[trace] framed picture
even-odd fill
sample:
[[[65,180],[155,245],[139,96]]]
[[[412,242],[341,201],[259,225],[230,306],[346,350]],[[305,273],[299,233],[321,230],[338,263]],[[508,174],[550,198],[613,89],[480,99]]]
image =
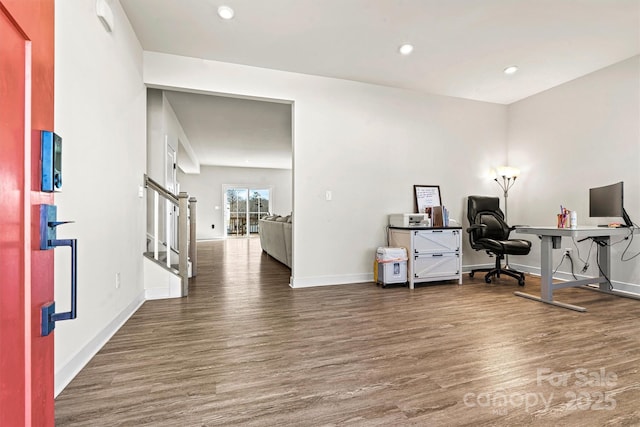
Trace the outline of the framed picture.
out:
[[[439,185],[414,185],[414,209],[416,213],[426,213],[428,209],[437,206],[441,206],[442,204],[440,189]]]

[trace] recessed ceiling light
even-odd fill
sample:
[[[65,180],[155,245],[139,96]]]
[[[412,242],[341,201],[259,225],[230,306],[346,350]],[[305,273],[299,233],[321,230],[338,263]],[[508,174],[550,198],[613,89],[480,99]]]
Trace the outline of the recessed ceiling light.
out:
[[[219,17],[223,19],[228,20],[232,19],[234,16],[234,11],[231,7],[223,5],[218,8],[218,13]]]
[[[399,47],[399,53],[403,55],[407,55],[411,54],[414,49],[413,45],[409,44],[404,44]]]
[[[511,75],[517,72],[518,71],[518,67],[514,65],[510,66],[509,66],[504,69],[503,72],[508,75]]]

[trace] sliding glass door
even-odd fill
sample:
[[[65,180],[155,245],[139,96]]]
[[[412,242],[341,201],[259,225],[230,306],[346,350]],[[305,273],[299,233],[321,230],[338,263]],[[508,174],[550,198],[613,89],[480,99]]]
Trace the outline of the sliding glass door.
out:
[[[250,189],[249,192],[250,195],[249,200],[249,233],[257,235],[258,233],[258,220],[263,216],[269,212],[270,190],[268,189]]]
[[[228,188],[225,193],[226,197],[225,208],[225,227],[227,236],[242,236],[246,235],[248,189],[238,188]]]
[[[227,236],[248,236],[258,234],[258,220],[268,212],[270,207],[270,196],[271,190],[268,188],[249,188],[227,187],[225,190],[225,228]]]

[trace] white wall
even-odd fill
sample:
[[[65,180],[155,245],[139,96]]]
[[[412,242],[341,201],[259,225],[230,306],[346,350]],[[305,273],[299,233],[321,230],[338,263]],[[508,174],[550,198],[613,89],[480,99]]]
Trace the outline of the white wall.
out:
[[[144,199],[138,197],[138,188],[142,185],[146,164],[146,89],[142,81],[142,50],[118,2],[111,2],[116,26],[111,34],[106,32],[95,14],[95,2],[82,0],[66,0],[55,2],[55,130],[63,139],[63,191],[55,196],[59,219],[76,221],[58,228],[58,238],[78,238],[78,319],[57,323],[55,331],[55,384],[57,394],[142,302],[144,298],[142,253],[144,249]],[[58,311],[69,311],[69,250],[62,248],[55,251],[55,298]],[[116,289],[116,274],[120,275],[120,287]]]
[[[258,188],[272,187],[272,191],[270,203],[270,212],[286,215],[292,212],[292,171],[283,169],[249,168],[219,167],[213,166],[200,166],[200,174],[186,174],[179,172],[179,178],[181,189],[197,199],[196,216],[197,223],[196,238],[200,240],[219,238],[224,237],[224,212],[223,185],[233,185],[241,187]],[[215,224],[215,228],[210,227]]]
[[[190,143],[171,105],[162,90],[149,89],[147,93],[147,133],[148,137],[147,146],[147,174],[154,180],[163,186],[167,187],[167,146],[170,146],[175,152],[177,157],[180,153],[185,156],[185,160],[191,166],[193,163],[189,157],[189,153],[180,147],[180,145],[186,145],[190,147]],[[183,162],[180,158],[178,163]]]
[[[165,186],[165,161],[166,153],[165,134],[164,97],[162,91],[158,90],[148,90],[146,100],[147,104],[146,119],[146,130],[147,134],[146,149],[146,172],[148,176],[161,185]]]
[[[461,222],[465,213],[464,200],[468,194],[499,194],[495,183],[486,178],[489,169],[506,161],[506,106],[424,94],[361,83],[155,53],[144,52],[144,80],[149,86],[293,101],[294,110],[293,287],[365,281],[372,278],[371,266],[376,247],[386,244],[385,226],[388,213],[409,212],[413,209],[413,184],[440,184],[445,204],[451,209],[453,218]],[[465,263],[487,262],[485,255],[473,252],[466,246]],[[325,201],[325,190],[333,191],[333,201]]]
[[[146,172],[149,177],[172,193],[177,193],[181,191],[171,183],[168,168],[168,146],[175,152],[177,164],[183,160],[178,157],[182,154],[193,169],[194,164],[191,160],[187,151],[179,148],[185,145],[190,147],[190,143],[173,109],[162,90],[148,89],[147,94],[146,126],[147,136]],[[154,204],[154,191],[148,190],[146,200],[146,230],[148,235],[153,236],[153,218],[155,213]],[[162,198],[158,208],[159,224],[159,239],[166,242],[165,231],[166,204]],[[180,179],[176,176],[178,183]]]
[[[640,222],[640,57],[632,58],[513,104],[509,108],[509,163],[522,169],[522,176],[510,193],[509,215],[512,223],[539,225],[554,225],[560,204],[578,213],[578,222],[582,225],[604,224],[606,220],[588,217],[589,188],[624,181],[626,209],[634,222]],[[640,293],[640,256],[629,262],[622,262],[620,257],[627,242],[612,247],[612,276],[617,288]],[[531,235],[534,246],[529,257],[514,257],[512,261],[540,269],[539,240]],[[637,253],[640,249],[640,238],[636,237],[627,256]],[[598,271],[592,255],[588,274],[593,275]],[[581,256],[586,259],[588,242],[579,245]],[[571,239],[563,239],[563,247],[575,247]],[[560,261],[561,251],[556,251],[554,266]],[[570,266],[567,262],[559,271],[570,272]],[[576,273],[580,273],[583,263],[577,262]]]

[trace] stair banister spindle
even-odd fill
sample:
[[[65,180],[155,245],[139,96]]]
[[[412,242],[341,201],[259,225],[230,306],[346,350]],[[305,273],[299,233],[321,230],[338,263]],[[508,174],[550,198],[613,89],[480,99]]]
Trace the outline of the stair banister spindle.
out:
[[[153,225],[154,229],[153,233],[154,245],[154,259],[157,261],[159,258],[159,238],[158,240],[159,232],[159,193],[154,189],[153,214]]]
[[[171,268],[171,214],[171,210],[172,206],[168,199],[165,203],[165,223],[166,257],[166,264],[168,268]]]

